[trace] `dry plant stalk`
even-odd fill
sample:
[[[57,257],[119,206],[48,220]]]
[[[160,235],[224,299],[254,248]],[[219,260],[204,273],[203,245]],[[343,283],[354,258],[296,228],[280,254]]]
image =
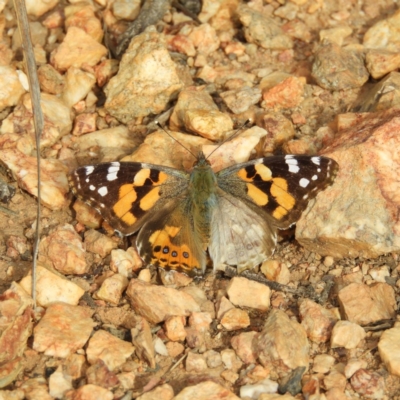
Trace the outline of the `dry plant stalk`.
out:
[[[26,68],[29,84],[35,131],[36,145],[37,165],[38,193],[36,226],[32,270],[32,296],[34,303],[36,309],[36,273],[38,249],[40,234],[41,202],[40,177],[40,139],[44,124],[44,120],[40,102],[40,90],[36,66],[31,38],[27,13],[24,0],[14,0],[14,5],[16,12],[18,25],[22,42],[22,46]]]

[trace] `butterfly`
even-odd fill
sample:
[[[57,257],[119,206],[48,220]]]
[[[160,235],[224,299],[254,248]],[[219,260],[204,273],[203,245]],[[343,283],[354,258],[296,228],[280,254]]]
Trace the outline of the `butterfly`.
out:
[[[115,162],[84,166],[77,169],[68,177],[73,192],[78,198],[96,209],[115,230],[124,235],[130,235],[138,231],[136,243],[139,254],[146,263],[162,268],[176,270],[192,276],[204,274],[207,262],[207,249],[215,270],[224,270],[226,265],[236,266],[239,273],[247,269],[252,269],[271,256],[276,246],[278,229],[286,229],[298,220],[310,201],[320,192],[333,183],[338,171],[338,164],[332,159],[322,156],[290,155],[265,157],[242,163],[214,172],[208,160],[201,151],[191,173],[168,167],[138,162]]]

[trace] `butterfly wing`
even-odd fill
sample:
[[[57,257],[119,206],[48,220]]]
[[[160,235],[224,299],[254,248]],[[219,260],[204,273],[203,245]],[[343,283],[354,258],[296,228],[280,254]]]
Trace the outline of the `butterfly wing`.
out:
[[[164,207],[171,199],[184,198],[188,188],[188,176],[185,172],[166,167],[162,167],[150,164],[129,162],[114,162],[80,167],[69,176],[69,182],[73,192],[81,200],[98,210],[105,220],[117,231],[125,235],[129,235],[137,231],[150,217],[149,211],[155,213]]]
[[[338,170],[338,164],[334,160],[321,156],[287,155],[263,158],[232,166],[217,173],[217,179],[220,188],[231,195],[240,199],[259,214],[270,220],[272,225],[280,229],[286,229],[298,220],[311,199],[315,198],[317,194],[333,183]]]
[[[206,266],[206,252],[202,240],[194,228],[193,216],[190,211],[192,209],[190,197],[184,199],[172,200],[150,218],[143,226],[137,238],[137,246],[140,254],[144,261],[155,266],[167,269],[171,269],[186,273],[191,276],[199,275],[204,273]]]
[[[333,182],[338,170],[338,165],[334,160],[324,157],[313,157],[301,156],[278,156],[259,159],[236,165],[220,171],[216,175],[219,188],[218,203],[212,218],[212,228],[209,252],[214,264],[214,269],[224,269],[225,264],[236,265],[239,273],[247,269],[251,269],[272,255],[275,248],[277,229],[286,229],[298,220],[307,206],[309,201]]]
[[[239,198],[221,190],[219,191],[217,205],[213,213],[210,245],[208,250],[214,266],[214,271],[219,270],[224,270],[226,265],[236,265],[239,274],[244,270],[252,268],[271,256],[275,248],[276,242],[276,228],[271,223],[269,219],[258,213]]]

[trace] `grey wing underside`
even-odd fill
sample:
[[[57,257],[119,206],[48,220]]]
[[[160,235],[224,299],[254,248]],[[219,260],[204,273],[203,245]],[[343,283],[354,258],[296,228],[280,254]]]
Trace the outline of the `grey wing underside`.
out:
[[[214,265],[214,271],[219,270],[224,270],[226,265],[237,266],[238,274],[247,269],[251,269],[270,257],[274,250],[276,243],[276,229],[262,213],[258,213],[252,208],[239,199],[221,190],[218,196],[218,201],[212,216],[211,231],[211,238],[209,248],[209,253]]]

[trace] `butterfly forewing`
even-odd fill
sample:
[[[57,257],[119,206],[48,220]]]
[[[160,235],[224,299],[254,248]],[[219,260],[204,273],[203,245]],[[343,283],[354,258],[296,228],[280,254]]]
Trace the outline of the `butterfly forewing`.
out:
[[[281,229],[286,229],[298,220],[310,201],[321,191],[333,183],[338,170],[338,164],[332,159],[321,156],[285,155],[287,156],[277,156],[259,159],[231,167],[221,171],[217,175],[219,184],[222,189],[241,199],[248,204],[265,212],[265,216],[272,219],[275,226]]]
[[[81,200],[98,210],[105,220],[116,230],[125,235],[129,235],[137,231],[145,221],[148,213],[156,211],[172,198],[176,198],[187,190],[188,182],[188,175],[182,171],[176,170],[171,168],[142,163],[126,162],[114,162],[80,167],[69,176],[70,185],[75,195]]]

